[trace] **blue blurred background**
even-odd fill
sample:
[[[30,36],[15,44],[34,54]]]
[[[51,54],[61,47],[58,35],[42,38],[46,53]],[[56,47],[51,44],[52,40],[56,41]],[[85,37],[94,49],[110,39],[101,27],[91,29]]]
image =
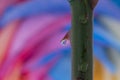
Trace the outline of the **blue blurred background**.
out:
[[[66,0],[0,0],[0,80],[71,80],[71,51],[70,42],[68,41],[65,45],[61,44],[61,40],[64,36],[70,29],[71,25],[71,14],[69,2]],[[94,80],[120,80],[120,61],[119,63],[120,57],[120,34],[119,36],[120,30],[120,0],[99,0],[99,2],[96,7],[94,11],[94,66]]]

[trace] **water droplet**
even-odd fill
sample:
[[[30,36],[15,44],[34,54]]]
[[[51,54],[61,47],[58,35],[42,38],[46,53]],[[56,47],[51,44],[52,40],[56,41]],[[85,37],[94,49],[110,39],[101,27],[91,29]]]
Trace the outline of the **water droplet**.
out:
[[[67,43],[69,41],[67,39],[63,39],[61,42],[61,43],[64,47]]]

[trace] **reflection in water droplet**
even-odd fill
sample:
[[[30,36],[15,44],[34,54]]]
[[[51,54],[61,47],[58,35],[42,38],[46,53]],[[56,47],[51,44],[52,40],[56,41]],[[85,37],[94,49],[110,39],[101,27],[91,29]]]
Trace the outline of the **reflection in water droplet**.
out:
[[[68,39],[63,39],[61,42],[61,43],[64,47],[67,43]]]

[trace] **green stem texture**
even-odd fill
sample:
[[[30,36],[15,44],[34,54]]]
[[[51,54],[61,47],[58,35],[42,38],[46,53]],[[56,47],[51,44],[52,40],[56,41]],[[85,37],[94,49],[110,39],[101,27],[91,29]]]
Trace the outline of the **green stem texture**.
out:
[[[72,22],[71,37],[72,53],[72,80],[93,80],[93,53],[92,48],[93,50],[92,43],[93,41],[92,40],[93,36],[92,38],[93,32],[92,21],[93,9],[91,8],[91,4],[90,0],[71,0],[70,3],[72,11]]]

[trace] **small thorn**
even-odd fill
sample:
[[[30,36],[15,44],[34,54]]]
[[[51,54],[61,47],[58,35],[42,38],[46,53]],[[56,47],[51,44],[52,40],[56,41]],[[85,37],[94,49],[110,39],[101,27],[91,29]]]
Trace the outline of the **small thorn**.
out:
[[[60,42],[61,42],[62,45],[65,46],[69,40],[69,36],[70,32],[71,31],[67,32]]]

